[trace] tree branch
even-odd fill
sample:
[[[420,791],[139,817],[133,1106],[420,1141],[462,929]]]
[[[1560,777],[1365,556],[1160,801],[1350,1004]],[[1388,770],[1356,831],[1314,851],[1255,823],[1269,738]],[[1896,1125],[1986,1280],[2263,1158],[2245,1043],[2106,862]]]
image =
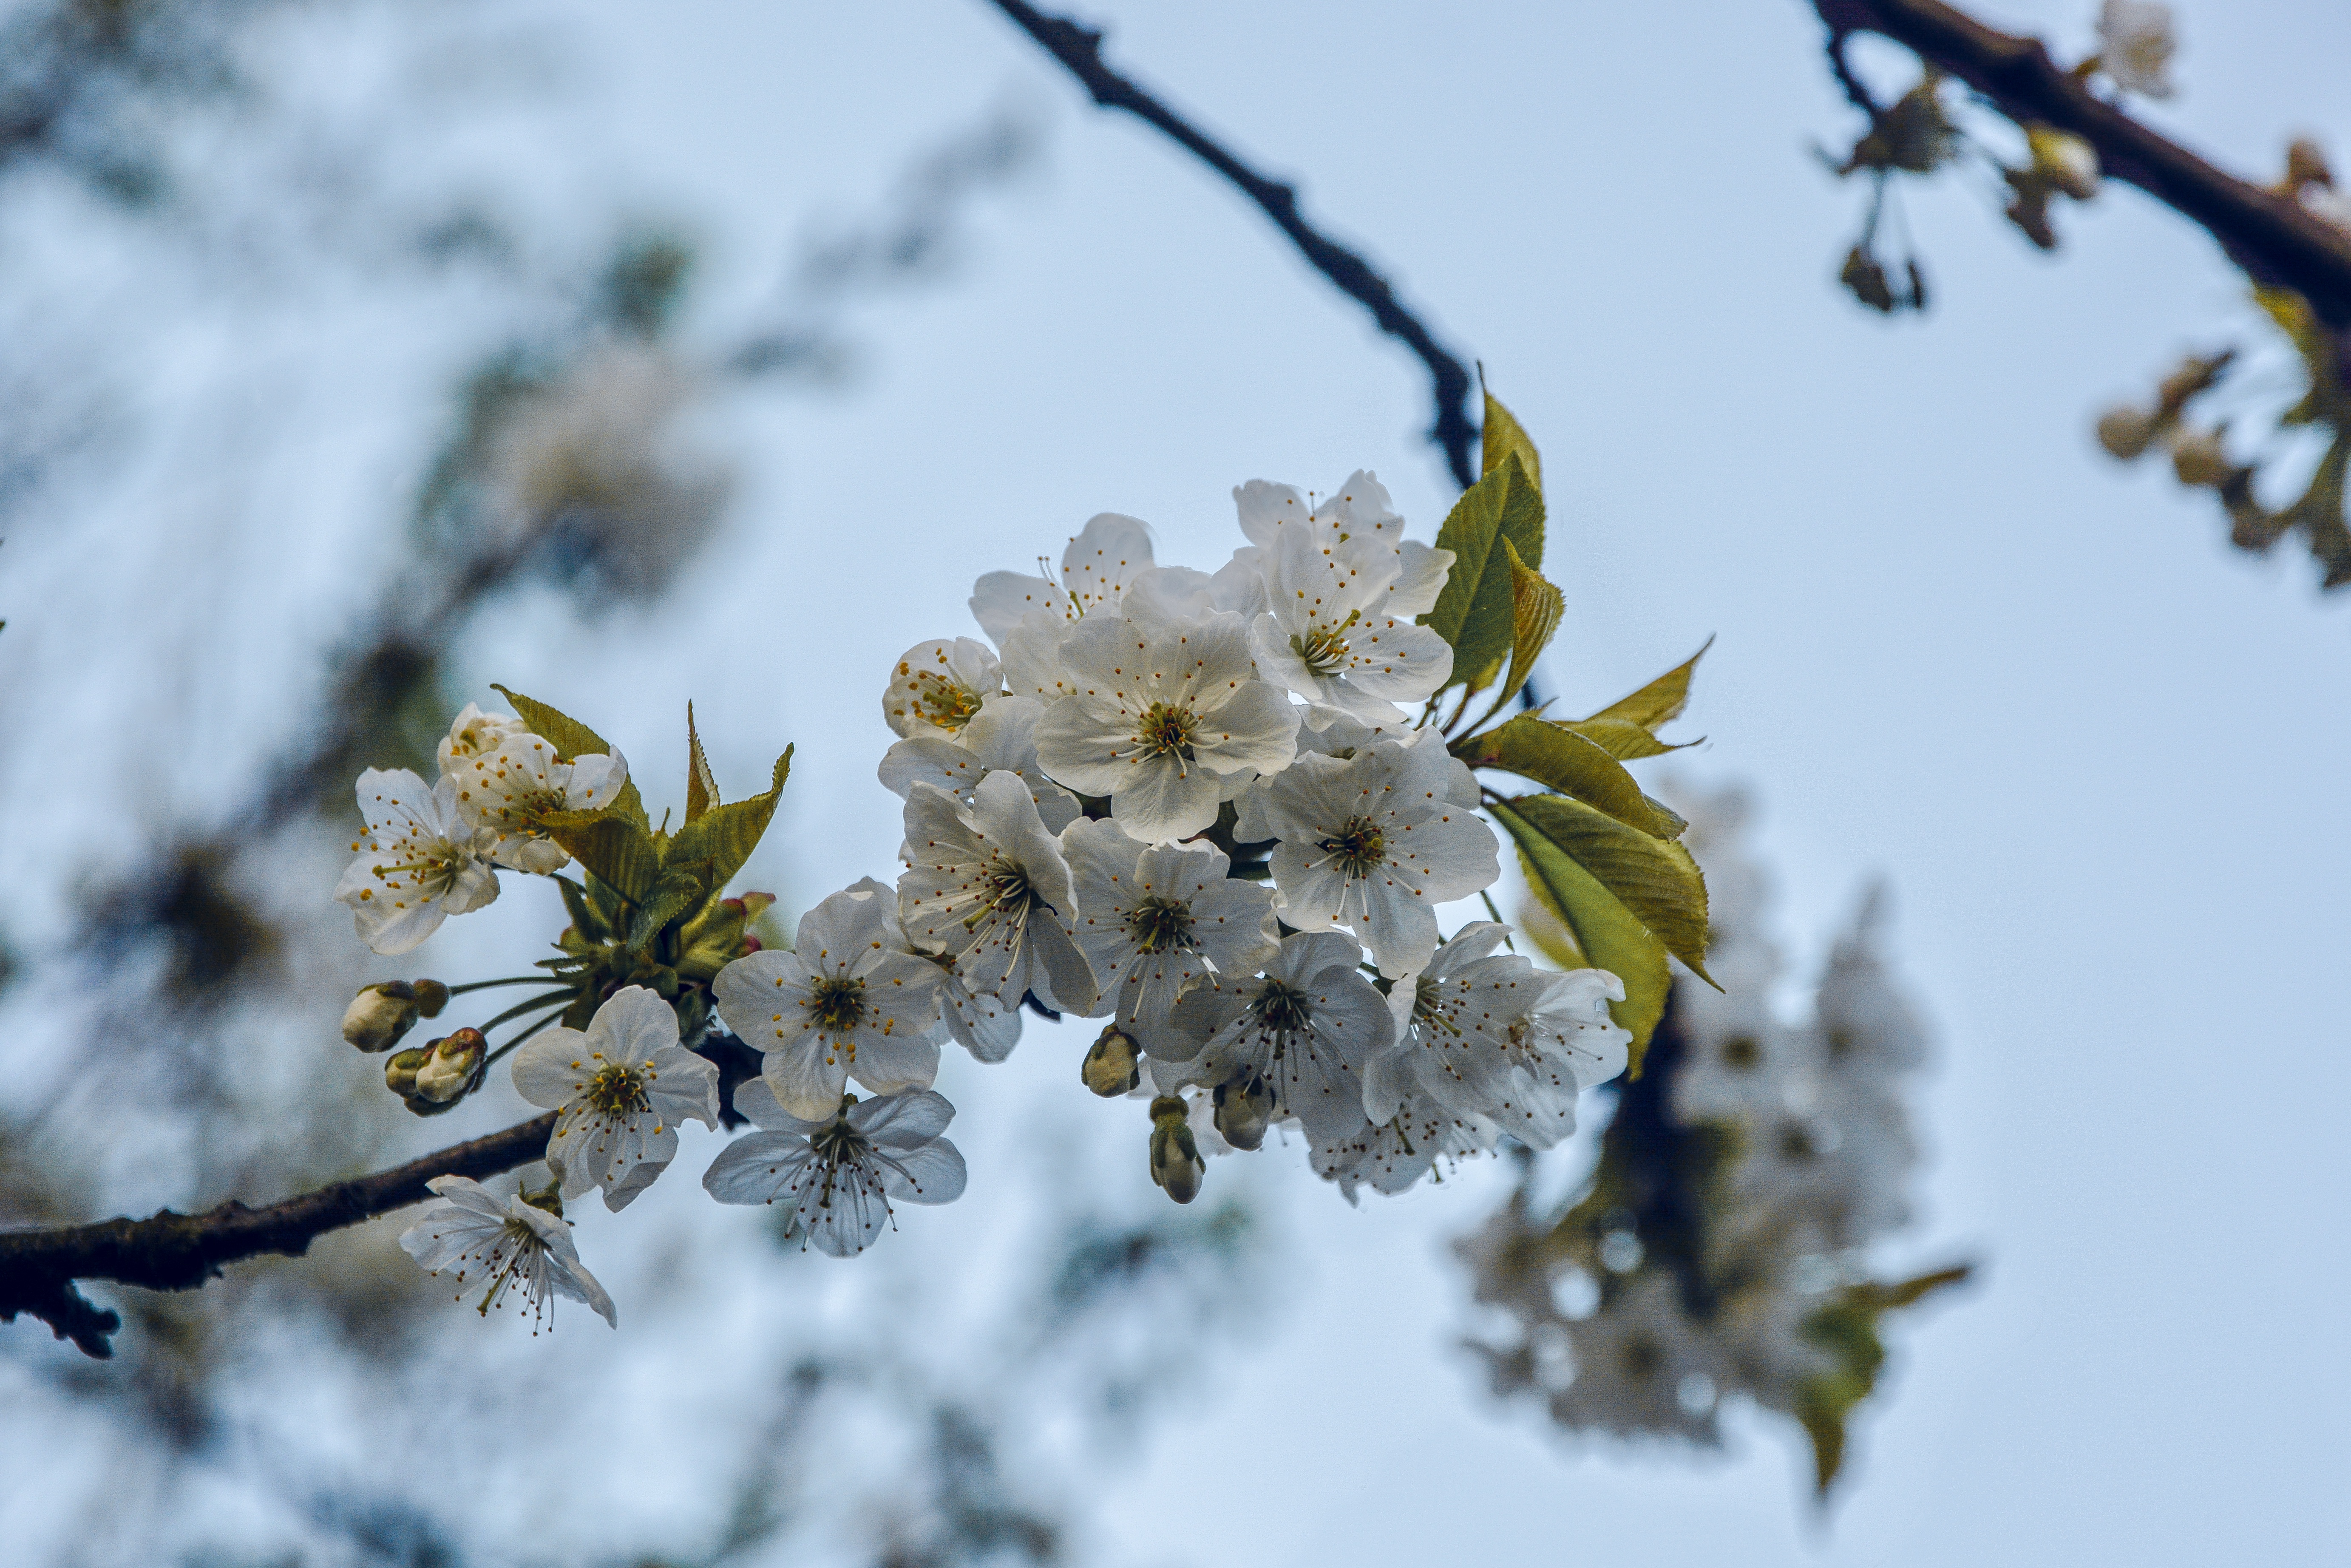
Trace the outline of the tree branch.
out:
[[[59,1228],[0,1232],[0,1322],[28,1312],[93,1357],[109,1357],[120,1316],[91,1305],[75,1288],[76,1281],[108,1280],[160,1291],[198,1289],[229,1263],[269,1253],[300,1256],[317,1236],[427,1199],[427,1181],[444,1175],[481,1179],[542,1158],[557,1116],[551,1112],[525,1124],[434,1153],[392,1169],[336,1184],[258,1209],[233,1200],[200,1215],[185,1216],[165,1209],[141,1221],[123,1218]]]
[[[2351,240],[2289,197],[2237,178],[2142,124],[2091,90],[2085,81],[2056,65],[2040,39],[2003,34],[1937,0],[1813,0],[1813,8],[1830,30],[1831,60],[1841,68],[1844,40],[1852,33],[1867,30],[1889,38],[1971,87],[2018,124],[2043,123],[2079,137],[2095,150],[2105,173],[2139,188],[2210,232],[2231,260],[2258,283],[2288,287],[2303,295],[2330,327],[2351,329]],[[1849,97],[1857,85],[1840,68]]]
[[[1366,307],[1382,330],[1402,341],[1425,363],[1431,376],[1436,417],[1428,435],[1442,449],[1456,481],[1466,489],[1479,478],[1478,427],[1468,413],[1472,383],[1468,371],[1396,298],[1392,287],[1359,255],[1327,237],[1301,216],[1294,187],[1264,177],[1130,79],[1108,68],[1101,57],[1102,32],[1040,11],[1022,0],[994,0],[1001,10],[1074,75],[1101,107],[1125,110],[1148,122],[1223,176],[1259,206],[1294,244],[1306,260],[1337,287]]]

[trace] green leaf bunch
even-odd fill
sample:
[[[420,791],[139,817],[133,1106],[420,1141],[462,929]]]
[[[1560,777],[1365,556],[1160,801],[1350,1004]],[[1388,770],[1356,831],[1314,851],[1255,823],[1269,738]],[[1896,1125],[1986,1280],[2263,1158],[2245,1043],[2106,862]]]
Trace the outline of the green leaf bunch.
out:
[[[1684,710],[1700,653],[1634,693],[1581,720],[1562,720],[1531,711],[1495,722],[1520,695],[1563,617],[1563,595],[1542,573],[1547,515],[1539,451],[1514,415],[1489,392],[1486,396],[1481,478],[1456,502],[1436,541],[1456,558],[1438,602],[1422,620],[1450,643],[1456,659],[1447,691],[1459,690],[1447,730],[1452,753],[1473,768],[1508,772],[1540,787],[1526,793],[1487,792],[1487,808],[1515,841],[1528,881],[1549,921],[1533,933],[1549,956],[1569,967],[1598,967],[1620,976],[1627,997],[1611,1006],[1615,1021],[1634,1033],[1629,1071],[1636,1073],[1670,989],[1669,956],[1704,978],[1708,912],[1703,875],[1678,839],[1687,824],[1641,789],[1624,764],[1680,748],[1656,733]]]
[[[722,802],[689,707],[686,807],[674,834],[649,820],[633,779],[603,809],[551,814],[543,822],[550,837],[569,852],[584,874],[580,881],[557,876],[572,923],[557,942],[561,956],[539,965],[572,982],[577,994],[562,1022],[583,1029],[603,998],[627,985],[647,985],[678,1009],[682,1036],[691,1042],[708,1023],[710,982],[726,964],[753,948],[747,928],[774,900],[764,893],[726,898],[724,892],[764,837],[789,775],[792,748],[778,757],[768,791],[737,802]],[[610,752],[610,745],[588,726],[536,699],[496,685],[526,723],[566,757]]]

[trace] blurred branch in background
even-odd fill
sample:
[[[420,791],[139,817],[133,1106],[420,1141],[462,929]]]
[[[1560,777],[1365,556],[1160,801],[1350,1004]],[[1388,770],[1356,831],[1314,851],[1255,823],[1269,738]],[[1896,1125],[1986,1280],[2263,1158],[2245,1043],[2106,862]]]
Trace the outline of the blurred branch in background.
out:
[[[1303,218],[1293,186],[1266,178],[1131,79],[1109,68],[1101,57],[1102,32],[1036,9],[1022,0],[995,0],[1001,10],[1075,76],[1100,107],[1130,112],[1158,130],[1236,186],[1281,229],[1311,266],[1371,312],[1381,330],[1402,340],[1425,364],[1431,377],[1435,416],[1428,436],[1443,452],[1453,478],[1465,490],[1479,477],[1476,447],[1479,433],[1468,413],[1471,382],[1468,371],[1396,298],[1393,287],[1361,255],[1336,243]]]
[[[1890,270],[1877,246],[1897,178],[1923,178],[1973,159],[1999,179],[2009,221],[2043,251],[2059,246],[2051,210],[2059,200],[2091,201],[2106,175],[2134,185],[2206,230],[2246,277],[2264,319],[2293,353],[2294,395],[2265,398],[2257,375],[2243,397],[2245,363],[2269,367],[2280,355],[2246,354],[2235,348],[2188,358],[2164,380],[2151,405],[2116,407],[2098,423],[2100,444],[2122,461],[2167,449],[2180,484],[2214,492],[2238,549],[2262,554],[2289,533],[2299,534],[2321,568],[2323,590],[2351,585],[2351,526],[2345,510],[2351,448],[2351,211],[2322,149],[2304,138],[2288,146],[2282,178],[2265,186],[2231,174],[2126,112],[2125,96],[2170,97],[2169,62],[2177,47],[2169,7],[2139,0],[2107,0],[2099,16],[2100,49],[2070,68],[2059,66],[2042,39],[2001,33],[1937,0],[1813,0],[1828,33],[1829,65],[1846,99],[1867,117],[1868,128],[1844,159],[1828,161],[1838,175],[1866,174],[1873,186],[1861,235],[1845,257],[1840,279],[1862,303],[1886,313],[1926,307],[1924,272],[1915,254]],[[1884,103],[1855,71],[1849,47],[1858,34],[1875,34],[1910,49],[1921,64],[1917,84]],[[1943,90],[1949,81],[1963,83],[2023,141],[2024,157],[2015,163],[1955,113]],[[2207,413],[2201,423],[2187,418],[2191,403]]]

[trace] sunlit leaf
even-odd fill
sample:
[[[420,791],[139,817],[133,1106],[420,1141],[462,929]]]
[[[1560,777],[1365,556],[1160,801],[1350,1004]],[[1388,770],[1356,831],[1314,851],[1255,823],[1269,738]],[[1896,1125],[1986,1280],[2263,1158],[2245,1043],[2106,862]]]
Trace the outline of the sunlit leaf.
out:
[[[1541,486],[1541,461],[1537,449],[1520,423],[1499,401],[1488,392],[1484,396],[1484,423],[1481,434],[1481,473],[1491,473],[1504,465],[1510,455],[1520,457],[1529,479],[1539,491]]]
[[[1673,744],[1659,741],[1646,727],[1624,719],[1589,719],[1573,721],[1554,721],[1561,727],[1593,742],[1621,762],[1665,754],[1699,742],[1694,741]]]
[[[1703,966],[1708,933],[1707,896],[1702,875],[1688,852],[1677,841],[1656,838],[1581,801],[1558,795],[1521,796],[1509,802],[1510,810],[1598,881],[1677,957],[1710,984]]]
[[[1457,558],[1436,606],[1423,620],[1454,648],[1455,657],[1450,685],[1465,685],[1475,690],[1489,683],[1513,645],[1516,621],[1506,540],[1527,568],[1541,568],[1545,515],[1541,494],[1515,454],[1461,495],[1439,532],[1437,547],[1452,551]]]
[[[531,731],[550,742],[563,759],[590,755],[611,755],[613,748],[595,731],[556,708],[493,683],[491,687],[505,695]],[[635,779],[630,777],[608,810],[635,822],[640,828],[651,828]]]
[[[1650,731],[1679,716],[1687,704],[1691,679],[1698,663],[1711,645],[1711,638],[1691,658],[1625,697],[1591,716],[1585,724],[1616,721],[1630,723]]]
[[[789,773],[792,752],[790,747],[776,762],[769,791],[740,801],[711,807],[706,812],[684,825],[668,842],[665,860],[673,864],[705,860],[711,862],[710,885],[714,891],[721,890],[737,874],[757,847],[771,820]]]
[[[1563,597],[1560,590],[1523,562],[1514,544],[1506,538],[1502,544],[1512,580],[1513,638],[1508,682],[1499,698],[1504,705],[1527,684],[1536,661],[1554,635],[1563,613]]]
[[[696,734],[691,701],[687,706],[690,759],[685,822],[691,825],[719,802],[719,797],[713,774]]]
[[[570,853],[586,870],[632,904],[640,904],[652,894],[661,876],[662,855],[652,836],[634,821],[619,813],[617,806],[607,811],[558,814],[547,820],[549,836]]]
[[[1625,768],[1599,744],[1562,726],[1528,715],[1520,715],[1494,729],[1455,747],[1457,756],[1473,768],[1493,767],[1511,771],[1586,803],[1654,838],[1676,838],[1686,823],[1646,796]]]
[[[1625,998],[1608,1004],[1614,1021],[1633,1033],[1627,1073],[1637,1078],[1648,1041],[1664,1010],[1671,983],[1666,947],[1630,910],[1594,877],[1507,802],[1496,802],[1489,808],[1519,846],[1531,887],[1559,920],[1583,964],[1611,971],[1625,984]]]

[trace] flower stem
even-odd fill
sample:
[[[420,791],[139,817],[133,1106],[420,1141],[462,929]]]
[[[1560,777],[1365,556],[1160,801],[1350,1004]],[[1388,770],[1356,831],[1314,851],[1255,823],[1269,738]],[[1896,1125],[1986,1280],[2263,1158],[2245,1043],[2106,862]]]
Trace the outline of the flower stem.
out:
[[[506,977],[465,983],[449,988],[450,995],[455,996],[492,988],[525,984],[547,985],[569,983],[550,976],[536,975]]]
[[[560,1014],[551,1014],[534,1024],[486,1057],[483,1065],[485,1070],[513,1051],[521,1044],[559,1020]]]
[[[528,998],[477,1027],[486,1032],[500,1024],[529,1012],[543,1009],[565,1007],[569,1005],[571,994],[568,987],[564,994],[551,997],[544,994]]]

